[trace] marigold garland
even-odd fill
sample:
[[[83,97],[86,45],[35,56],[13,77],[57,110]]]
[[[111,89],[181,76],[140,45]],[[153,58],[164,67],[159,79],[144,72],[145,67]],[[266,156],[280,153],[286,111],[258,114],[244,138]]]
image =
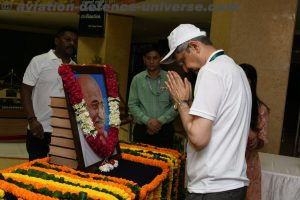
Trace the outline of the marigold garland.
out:
[[[57,189],[64,192],[71,191],[75,194],[84,189],[81,187],[98,187],[106,189],[114,194],[122,196],[122,199],[135,199],[135,194],[139,194],[139,199],[142,200],[151,199],[158,200],[162,198],[169,199],[177,199],[176,188],[178,184],[178,171],[180,167],[180,154],[172,150],[156,148],[152,148],[152,146],[144,145],[140,146],[121,143],[121,150],[129,150],[128,153],[121,153],[123,159],[161,168],[162,170],[161,174],[157,175],[149,184],[146,184],[140,188],[137,184],[131,181],[114,177],[110,177],[99,174],[80,172],[65,166],[60,166],[52,164],[49,164],[49,158],[40,159],[26,163],[1,171],[2,174],[10,174],[10,176],[23,182],[34,183],[34,186],[40,188],[45,187],[46,181],[32,176],[25,178],[27,176],[16,176],[17,174],[13,171],[19,168],[25,170],[36,170],[47,173],[49,176],[62,177],[67,182],[59,183],[47,180],[47,183],[53,192]],[[9,185],[9,189],[5,188],[4,191],[16,195],[19,199],[23,198],[24,200],[31,199],[43,199],[44,195],[32,193],[32,192],[25,189],[22,190],[22,195],[17,193],[21,188],[13,184],[1,180],[0,187],[1,189],[2,187],[1,183],[3,182]],[[96,191],[86,188],[84,188],[87,193],[94,195]],[[133,187],[139,188],[139,193],[133,193]],[[60,184],[67,186],[67,190],[62,190]],[[77,189],[73,184],[80,185]],[[42,197],[40,198],[31,195],[39,195]],[[134,155],[129,154],[131,150]],[[96,196],[92,196],[93,199]]]
[[[53,198],[36,193],[32,192],[22,188],[18,187],[15,185],[11,183],[5,182],[7,181],[0,180],[0,185],[3,190],[7,193],[10,193],[14,195],[19,198],[31,200],[33,199],[46,200],[54,200],[54,198]]]
[[[167,162],[170,168],[168,175],[169,182],[167,192],[167,198],[169,199],[174,198],[172,199],[177,199],[178,193],[177,189],[179,184],[179,177],[178,175],[180,171],[180,165],[181,159],[180,161],[181,156],[179,152],[170,149],[155,147],[150,145],[142,144],[141,146],[123,143],[121,143],[120,146],[122,151],[127,150],[134,151],[135,156],[137,154],[143,157],[151,159],[158,159]],[[126,153],[130,153],[131,152],[125,151]]]
[[[46,171],[53,172],[53,173],[67,175],[75,178],[77,177],[82,179],[83,180],[87,180],[91,181],[98,182],[98,181],[102,183],[107,182],[110,184],[116,184],[118,185],[132,196],[132,199],[135,199],[135,195],[129,186],[133,187],[132,188],[136,187],[139,189],[138,185],[132,181],[121,178],[114,177],[98,174],[88,173],[77,171],[71,168],[69,168],[65,166],[61,166],[53,164],[50,164],[46,162],[41,162],[41,163],[49,168],[36,167],[32,167],[28,166],[23,168],[30,168],[34,169],[34,168],[48,172]],[[48,169],[51,168],[55,168],[63,171],[57,171],[53,169]]]
[[[120,182],[128,184],[135,184],[134,182],[123,179],[112,177],[116,182],[112,182],[101,180],[95,180],[94,177],[99,177],[106,178],[106,176],[94,174],[89,178],[85,178],[75,175],[76,174],[81,173],[84,175],[90,174],[88,173],[80,172],[64,166],[60,166],[54,165],[48,163],[50,158],[44,158],[40,159],[26,163],[1,171],[2,174],[7,177],[7,176],[14,177],[24,183],[29,183],[33,185],[38,188],[42,188],[46,185],[54,191],[58,189],[63,192],[74,191],[78,192],[81,191],[86,191],[90,194],[94,194],[98,191],[91,192],[83,188],[77,188],[73,186],[65,184],[65,187],[60,186],[61,183],[57,183],[53,181],[47,180],[43,180],[35,177],[31,177],[13,173],[12,172],[17,169],[33,169],[46,172],[50,174],[53,174],[58,177],[65,177],[68,181],[75,180],[72,182],[83,182],[90,185],[95,184],[100,185],[108,191],[112,191],[119,195],[124,196],[124,199],[134,199],[135,195],[127,186],[119,184]],[[42,199],[45,196],[40,194],[36,194],[23,188],[21,188],[13,184],[0,180],[7,184],[0,184],[0,188],[4,189],[4,191],[13,194],[19,198],[30,199]],[[47,165],[57,169],[63,170],[65,171],[56,171],[52,169],[43,168],[32,166],[38,161],[43,164],[49,164]],[[93,195],[94,199],[98,199],[97,195]],[[17,192],[20,190],[22,191],[22,195]],[[54,199],[49,197],[44,199]],[[107,198],[102,199],[115,199],[114,198]],[[76,173],[71,175],[70,172]],[[68,188],[67,191],[63,189]],[[103,192],[104,196],[107,194]]]
[[[161,199],[162,185],[161,183],[158,187],[158,188],[155,189],[153,197],[154,200],[160,200]]]
[[[154,178],[149,184],[145,184],[141,189],[140,194],[140,199],[142,200],[146,198],[148,193],[152,191],[162,183],[162,181],[166,179],[168,175],[169,169],[168,164],[165,163],[165,162],[157,160],[153,160],[136,156],[124,153],[122,153],[122,158],[128,160],[140,163],[146,164],[152,166],[159,167],[162,169],[162,173]]]
[[[25,175],[10,173],[4,173],[3,176],[7,178],[11,178],[26,184],[32,184],[34,188],[38,189],[45,188],[45,186],[51,191],[55,191],[59,190],[63,193],[71,192],[72,193],[87,192],[88,196],[94,199],[113,200],[117,200],[117,198],[112,195],[102,192],[100,192],[86,188],[81,188],[77,186],[73,186],[66,184],[55,182],[51,180],[44,180],[39,178],[31,177]],[[53,199],[55,198],[50,198]]]
[[[128,198],[127,196],[130,196],[130,199],[134,199],[135,198],[135,194],[126,186],[121,184],[109,181],[97,180],[95,180],[91,178],[83,178],[79,176],[64,172],[63,171],[59,172],[55,171],[56,170],[42,168],[38,167],[27,167],[22,169],[26,170],[31,169],[39,171],[45,172],[48,174],[52,174],[56,177],[64,177],[65,180],[70,180],[71,182],[78,183],[81,185],[85,182],[85,186],[90,185],[94,185],[94,187],[98,187],[95,184],[100,184],[100,185],[108,190],[112,190],[113,192],[122,196],[126,196],[124,198]],[[107,188],[107,186],[110,186],[110,188]]]
[[[90,177],[86,178],[83,178],[77,175],[72,174],[64,172],[65,171],[58,172],[54,170],[50,169],[48,169],[37,167],[29,167],[27,168],[22,168],[25,169],[33,169],[48,173],[48,174],[59,175],[67,177],[69,177],[75,180],[79,180],[83,182],[89,181],[89,183],[97,183],[109,185],[116,188],[119,188],[127,192],[128,196],[129,194],[132,200],[133,199],[135,198],[135,194],[132,192],[130,188],[129,188],[125,185],[107,180],[107,181],[100,180],[96,180]]]
[[[133,144],[130,144],[123,142],[119,144],[124,147],[140,149],[147,150],[151,151],[156,150],[161,153],[165,153],[172,154],[177,160],[178,158],[180,162],[181,155],[177,150],[165,148],[158,147],[146,144],[141,144],[137,145]]]
[[[97,174],[89,173],[78,171],[68,167],[64,166],[63,166],[52,164],[49,163],[49,158],[43,158],[45,159],[35,160],[38,161],[38,162],[43,164],[46,166],[59,169],[65,172],[71,173],[74,175],[79,174],[82,176],[86,176],[90,177],[94,179],[98,179],[96,178],[111,180],[111,181],[123,184],[127,184],[136,185],[133,181],[115,177],[107,176],[101,174]],[[31,166],[31,165],[36,162],[33,161],[32,164],[28,165],[25,165],[26,163],[24,164],[24,168],[26,166]],[[18,165],[20,169],[23,165]],[[14,168],[9,168],[12,170],[16,167],[12,167]]]

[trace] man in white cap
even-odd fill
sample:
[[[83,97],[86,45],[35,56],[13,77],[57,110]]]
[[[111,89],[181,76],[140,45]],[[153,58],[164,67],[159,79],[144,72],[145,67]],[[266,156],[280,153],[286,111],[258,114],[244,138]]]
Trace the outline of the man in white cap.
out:
[[[190,82],[185,77],[184,81],[176,72],[168,72],[168,79],[166,82],[182,120],[188,138],[187,155],[187,186],[188,192],[187,200],[196,200],[200,199],[211,200],[244,200],[248,183],[246,172],[245,152],[250,123],[251,107],[251,93],[247,78],[242,70],[231,58],[224,54],[224,50],[216,50],[213,46],[210,40],[206,37],[206,33],[193,25],[189,24],[181,24],[171,32],[168,38],[170,51],[161,61],[162,64],[171,63],[175,61],[181,65],[185,71],[189,70],[198,71],[194,94],[194,99],[192,100],[192,91]]]

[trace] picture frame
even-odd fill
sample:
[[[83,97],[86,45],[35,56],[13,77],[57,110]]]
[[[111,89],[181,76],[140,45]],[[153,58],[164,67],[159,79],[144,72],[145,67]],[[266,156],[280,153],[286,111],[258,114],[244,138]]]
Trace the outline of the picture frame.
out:
[[[89,65],[68,65],[73,72],[75,77],[80,84],[81,89],[83,94],[88,94],[83,96],[87,106],[90,116],[91,116],[95,107],[92,105],[99,96],[94,94],[100,93],[96,90],[100,90],[103,105],[102,105],[104,120],[102,120],[103,126],[103,133],[107,135],[109,127],[109,112],[108,97],[107,88],[110,86],[107,86],[106,77],[104,70],[105,65],[95,65],[93,64]],[[80,127],[80,125],[77,121],[75,112],[70,102],[69,94],[64,87],[65,93],[67,106],[70,119],[71,128],[73,133],[74,144],[76,153],[76,157],[78,164],[78,170],[93,172],[97,170],[99,165],[103,162],[107,160],[114,159],[119,159],[121,156],[119,142],[116,146],[112,155],[108,158],[103,158],[97,155],[89,145],[86,140]],[[88,96],[91,96],[88,100]],[[98,114],[97,118],[100,116]],[[88,104],[91,102],[91,105]],[[95,82],[97,85],[96,87]],[[84,91],[87,90],[87,92]]]

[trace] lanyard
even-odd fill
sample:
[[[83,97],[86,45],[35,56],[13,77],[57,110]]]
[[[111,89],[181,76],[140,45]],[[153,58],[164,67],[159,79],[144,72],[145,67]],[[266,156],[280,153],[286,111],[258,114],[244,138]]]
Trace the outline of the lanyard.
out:
[[[219,56],[224,55],[224,51],[219,51],[219,52],[214,54],[209,61],[210,62],[214,60]]]

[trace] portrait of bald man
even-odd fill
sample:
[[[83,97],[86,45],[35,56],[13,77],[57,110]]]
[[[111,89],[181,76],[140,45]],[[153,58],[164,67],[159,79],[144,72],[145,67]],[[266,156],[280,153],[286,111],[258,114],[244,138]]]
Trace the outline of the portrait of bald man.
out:
[[[104,124],[105,117],[104,116],[104,106],[102,94],[99,86],[95,79],[90,75],[86,74],[80,74],[77,79],[80,85],[83,95],[85,101],[87,106],[87,109],[93,122],[94,122],[94,126],[98,129],[99,129],[103,128]]]
[[[82,94],[83,92],[83,97],[86,103],[87,109],[97,131],[103,134],[99,137],[104,137],[107,133],[107,129],[105,119],[105,102],[104,102],[105,91],[102,90],[104,93],[101,92],[101,83],[104,89],[105,87],[104,83],[101,79],[99,74],[94,76],[87,74],[80,74],[76,76],[79,84],[81,88]],[[84,164],[87,167],[104,159],[95,154],[94,152],[85,139],[81,129],[78,128],[79,135],[82,152],[83,156]]]

